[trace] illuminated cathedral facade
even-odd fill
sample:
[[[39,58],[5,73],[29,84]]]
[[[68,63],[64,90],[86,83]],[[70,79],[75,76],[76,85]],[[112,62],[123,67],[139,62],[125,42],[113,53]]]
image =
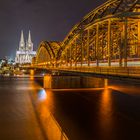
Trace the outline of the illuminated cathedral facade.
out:
[[[19,48],[16,52],[15,63],[20,64],[24,64],[31,63],[32,62],[32,58],[36,55],[36,51],[33,51],[33,43],[31,39],[31,34],[29,30],[28,39],[25,43],[23,31],[21,31],[21,36],[19,44]]]

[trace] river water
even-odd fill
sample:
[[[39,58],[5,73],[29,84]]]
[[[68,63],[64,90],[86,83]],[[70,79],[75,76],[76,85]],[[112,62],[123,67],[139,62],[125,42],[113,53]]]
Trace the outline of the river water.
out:
[[[135,140],[140,139],[140,84],[138,81],[122,80],[110,80],[102,78],[86,77],[75,77],[65,76],[61,77],[49,76],[45,76],[44,79],[39,79],[44,82],[35,82],[34,77],[10,78],[0,78],[0,140],[130,140]]]

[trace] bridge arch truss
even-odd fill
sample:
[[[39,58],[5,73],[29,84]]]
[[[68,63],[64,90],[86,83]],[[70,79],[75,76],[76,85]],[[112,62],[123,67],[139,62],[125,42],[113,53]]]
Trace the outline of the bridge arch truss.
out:
[[[65,66],[69,67],[74,66],[116,66],[120,67],[135,66],[140,66],[140,0],[108,0],[107,2],[98,7],[83,18],[81,22],[75,25],[69,33],[61,44],[59,44],[60,48],[56,50],[52,47],[48,48],[52,50],[47,50],[48,54],[44,54],[40,56],[42,54],[41,47],[39,48],[39,52],[37,58],[38,64],[46,55],[45,62],[49,60],[51,64],[54,63],[54,57],[55,59],[55,66]]]
[[[44,66],[42,65],[49,66],[54,66],[56,63],[56,58],[55,60],[57,53],[58,49],[60,49],[60,43],[53,41],[52,42],[42,41],[39,46],[38,50],[37,51],[36,60],[35,60],[36,62],[35,63],[39,65],[37,66]]]
[[[65,39],[62,46],[62,51],[60,55],[58,53],[58,58],[67,63],[67,66],[119,66],[136,65],[140,64],[140,0],[114,0],[108,1],[84,17],[84,19],[74,27]]]

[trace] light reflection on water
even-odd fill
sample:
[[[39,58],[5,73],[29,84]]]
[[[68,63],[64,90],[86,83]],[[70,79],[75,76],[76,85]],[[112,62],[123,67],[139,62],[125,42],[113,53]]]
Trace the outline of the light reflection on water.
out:
[[[100,127],[101,131],[100,132],[102,136],[107,138],[107,136],[108,138],[110,134],[113,135],[111,131],[114,129],[113,122],[114,124],[113,117],[113,108],[114,110],[112,99],[112,90],[106,87],[105,88],[101,94],[100,99],[101,97],[100,102],[100,109],[99,113],[100,123]]]
[[[117,139],[115,131],[116,131],[115,128],[116,130],[116,125],[115,123],[116,121],[114,116],[115,112],[114,100],[112,99],[114,98],[113,95],[113,91],[111,87],[109,85],[109,81],[108,79],[104,79],[104,85],[105,85],[104,89],[101,94],[100,99],[100,105],[99,109],[100,108],[99,114],[100,122],[99,120],[100,128],[100,133],[102,136],[102,138],[107,139]]]
[[[138,136],[139,125],[140,119],[140,109],[139,98],[132,97],[135,94],[139,95],[139,87],[130,84],[125,86],[123,82],[119,85],[107,79],[96,78],[92,78],[66,77],[52,77],[48,75],[45,79],[44,85],[49,88],[44,89],[44,88],[30,78],[25,80],[18,79],[14,80],[10,79],[11,80],[0,81],[0,131],[1,129],[0,136],[4,135],[3,140],[6,136],[8,140],[12,137],[15,140],[21,139],[40,140],[41,134],[38,129],[42,129],[42,132],[46,134],[48,140],[68,140],[68,138],[74,140],[80,140],[105,139],[118,140],[117,135],[124,139],[132,139],[133,136]],[[90,138],[82,135],[88,134],[92,130]],[[59,83],[53,85],[50,83],[52,80]],[[130,94],[131,96],[124,95],[123,93]],[[87,82],[85,86],[83,82]],[[32,108],[31,102],[33,102],[33,106]],[[16,136],[19,139],[15,139]],[[36,114],[36,119],[34,117]]]
[[[43,127],[45,131],[45,132],[47,135],[48,140],[68,140],[67,136],[66,135],[63,131],[59,124],[58,123],[55,119],[51,112],[50,111],[46,106],[46,104],[43,104],[43,103],[39,105],[39,113]]]
[[[133,125],[137,122],[134,121],[134,124],[130,123],[129,119],[134,120],[131,118],[139,118],[136,116],[140,116],[140,114],[135,112],[135,110],[139,110],[136,106],[134,101],[133,98],[124,95],[124,93],[134,95],[134,94],[139,92],[139,88],[130,84],[126,84],[120,81],[114,82],[116,81],[101,78],[87,77],[79,78],[81,77],[64,77],[66,76],[60,77],[55,77],[47,76],[44,78],[49,79],[45,84],[45,87],[47,87],[47,83],[51,81],[51,84],[49,83],[51,91],[55,93],[54,94],[55,96],[56,92],[58,97],[63,98],[62,102],[66,102],[60,107],[63,109],[65,105],[68,106],[68,111],[69,110],[76,110],[78,104],[80,104],[78,108],[80,109],[81,106],[87,110],[92,110],[94,115],[93,120],[91,119],[89,125],[88,123],[89,127],[91,122],[94,122],[93,126],[93,130],[97,130],[98,132],[94,131],[93,134],[90,139],[93,139],[94,137],[98,139],[107,139],[116,140],[120,138],[125,139],[125,138],[129,139],[129,137],[132,138],[134,134],[138,135],[137,131],[134,129],[138,126]],[[89,114],[91,114],[84,111],[80,110],[82,119],[86,122]],[[85,100],[94,104],[94,106],[86,106],[86,102],[84,107],[80,100],[81,96],[83,100]],[[70,111],[69,115],[74,117],[73,113],[77,118],[76,113],[78,110],[77,111]],[[80,125],[82,123],[84,128],[87,124],[81,121]],[[128,137],[127,135],[128,131],[132,131],[131,132]],[[86,140],[87,139],[82,136],[82,132],[80,140],[82,137]],[[124,132],[124,134],[122,134],[122,129]],[[77,121],[78,123],[79,121],[80,117]],[[75,138],[71,136],[71,139]],[[72,98],[74,96],[76,99]],[[74,126],[76,124],[73,124],[73,128]],[[77,95],[79,96],[77,99]],[[71,107],[69,105],[70,103]],[[135,107],[135,109],[132,108]],[[56,83],[53,82],[55,81]],[[121,83],[120,85],[118,84]],[[134,113],[129,113],[132,112]],[[77,134],[78,136],[78,131]],[[87,133],[89,132],[84,132]]]
[[[38,100],[41,101],[45,101],[47,98],[47,94],[45,90],[44,89],[40,89],[42,90],[39,90],[38,95]]]
[[[33,103],[34,101],[35,108],[40,120],[43,131],[45,133],[48,140],[68,140],[68,138],[54,117],[50,111],[49,107],[53,105],[53,99],[52,95],[50,98],[50,95],[51,91],[50,90],[46,90],[42,88],[43,89],[35,90],[35,91],[32,97]],[[37,96],[34,95],[36,94]]]
[[[34,80],[34,76],[32,74],[30,77],[30,80]]]

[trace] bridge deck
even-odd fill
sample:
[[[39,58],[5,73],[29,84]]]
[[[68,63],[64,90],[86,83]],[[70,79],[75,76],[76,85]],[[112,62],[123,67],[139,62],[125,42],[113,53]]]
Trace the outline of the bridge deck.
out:
[[[39,66],[35,67],[37,66],[34,66],[30,67],[24,67],[22,68],[38,69],[42,69],[42,70],[44,69],[54,71],[60,71],[75,72],[83,73],[96,74],[110,75],[117,76],[131,77],[134,78],[132,77],[136,78],[140,78],[140,67],[58,67],[60,68],[52,67]]]

